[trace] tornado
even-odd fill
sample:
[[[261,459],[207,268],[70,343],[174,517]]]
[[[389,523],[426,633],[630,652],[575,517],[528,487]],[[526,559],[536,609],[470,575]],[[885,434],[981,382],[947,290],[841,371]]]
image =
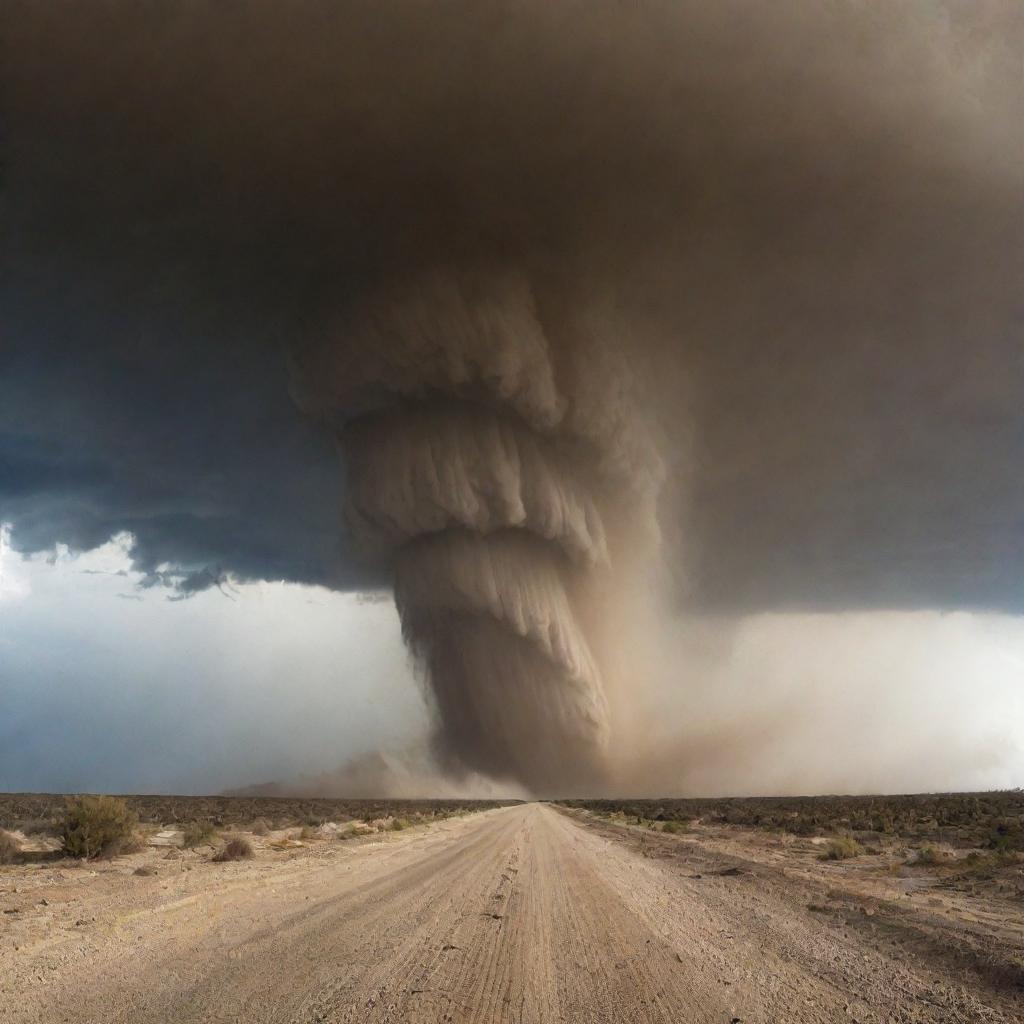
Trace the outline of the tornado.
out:
[[[437,716],[439,748],[449,763],[520,783],[535,792],[601,778],[613,726],[609,691],[615,680],[597,652],[618,576],[634,555],[637,536],[654,537],[654,505],[661,476],[657,454],[639,411],[637,376],[599,316],[541,318],[529,282],[515,272],[426,271],[400,283],[384,283],[293,348],[291,389],[300,407],[333,430],[346,471],[346,524],[366,556],[388,567],[405,638]]]

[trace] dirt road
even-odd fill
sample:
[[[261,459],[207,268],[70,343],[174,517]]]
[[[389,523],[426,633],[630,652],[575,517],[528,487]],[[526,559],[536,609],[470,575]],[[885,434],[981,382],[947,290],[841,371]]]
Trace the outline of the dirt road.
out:
[[[494,810],[361,844],[324,843],[321,850],[285,862],[209,865],[187,872],[172,863],[154,878],[121,874],[82,880],[69,871],[54,883],[26,874],[14,893],[7,891],[0,928],[0,1021],[13,1022],[427,1022],[656,1022],[1015,1021],[1024,1007],[1011,949],[1004,964],[988,952],[973,959],[939,936],[931,953],[884,916],[822,914],[812,883],[667,836],[651,840],[534,804]]]

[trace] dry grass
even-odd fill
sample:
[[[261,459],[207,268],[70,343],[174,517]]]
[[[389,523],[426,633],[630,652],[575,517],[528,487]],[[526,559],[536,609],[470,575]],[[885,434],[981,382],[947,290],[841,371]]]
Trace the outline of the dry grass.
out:
[[[688,823],[682,821],[670,820],[663,823],[661,831],[664,833],[673,834],[680,834],[690,831]]]
[[[189,824],[185,829],[183,835],[183,846],[190,849],[202,845],[212,845],[217,838],[218,834],[213,824],[208,821],[196,821]]]
[[[1005,851],[985,852],[973,851],[965,858],[956,864],[959,874],[967,878],[990,879],[1006,868],[1016,868],[1024,864],[1024,854],[1014,851]]]
[[[824,853],[819,856],[821,860],[844,860],[854,858],[862,855],[866,852],[863,846],[851,837],[844,836],[835,838],[830,841]]]

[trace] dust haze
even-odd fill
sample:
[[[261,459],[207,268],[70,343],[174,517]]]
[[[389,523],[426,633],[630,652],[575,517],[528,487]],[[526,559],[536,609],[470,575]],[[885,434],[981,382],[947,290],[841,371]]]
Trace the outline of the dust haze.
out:
[[[454,775],[474,772],[544,793],[652,789],[716,771],[723,751],[758,735],[785,736],[802,709],[783,705],[768,711],[734,690],[726,706],[678,628],[766,613],[1022,612],[1021,439],[1024,122],[1024,13],[1016,3],[586,4],[304,5],[300,18],[276,4],[16,6],[6,34],[11,138],[6,218],[20,263],[14,278],[39,296],[74,274],[88,310],[121,304],[194,333],[241,368],[281,350],[281,385],[337,449],[344,496],[322,495],[351,544],[342,560],[310,573],[343,588],[357,577],[393,587],[405,637],[437,717],[436,757]],[[658,721],[687,684],[717,710],[672,737]],[[164,341],[137,347],[112,335],[88,344],[125,362],[168,359]],[[245,561],[249,578],[285,572],[270,557]],[[209,544],[230,573],[232,539]]]
[[[347,467],[348,521],[365,550],[381,552],[394,571],[395,596],[407,642],[424,674],[440,717],[440,745],[466,767],[541,788],[600,778],[612,727],[608,698],[609,666],[598,657],[598,638],[619,631],[612,600],[641,547],[652,547],[657,533],[654,511],[662,467],[643,428],[645,411],[621,340],[585,329],[598,323],[543,325],[527,285],[511,278],[431,276],[381,295],[332,326],[294,359],[298,404],[334,426]]]

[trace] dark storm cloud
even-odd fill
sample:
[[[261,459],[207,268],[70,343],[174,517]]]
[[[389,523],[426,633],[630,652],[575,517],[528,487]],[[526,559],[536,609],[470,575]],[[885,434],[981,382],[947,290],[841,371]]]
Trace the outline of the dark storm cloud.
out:
[[[351,560],[336,537],[339,496],[328,445],[289,406],[280,350],[373,282],[439,264],[512,266],[529,280],[545,321],[596,292],[613,297],[636,348],[666,382],[660,399],[679,501],[666,515],[692,604],[720,609],[886,605],[1024,609],[1024,447],[1022,309],[1021,11],[1015,4],[583,4],[144,4],[16,5],[6,31],[6,238],[0,511],[22,549],[96,545],[119,529],[135,533],[139,566],[182,565],[186,591],[228,574],[351,583]]]
[[[186,335],[184,340],[165,324],[140,322],[111,307],[101,318],[81,309],[65,294],[49,306],[6,291],[7,309],[27,314],[6,321],[15,345],[0,377],[0,518],[13,523],[12,542],[23,551],[43,550],[60,541],[82,551],[99,545],[126,530],[135,535],[134,563],[154,583],[170,583],[182,594],[209,587],[226,575],[336,584],[353,580],[353,568],[341,549],[338,476],[331,446],[299,416],[287,396],[282,355],[269,346],[245,345],[244,359],[218,341],[205,345]]]

